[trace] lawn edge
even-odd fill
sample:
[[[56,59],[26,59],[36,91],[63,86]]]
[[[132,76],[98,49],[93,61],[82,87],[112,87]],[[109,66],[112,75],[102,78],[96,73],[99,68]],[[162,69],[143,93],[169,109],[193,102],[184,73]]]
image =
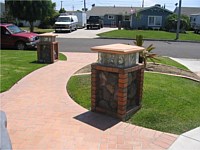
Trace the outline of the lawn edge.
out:
[[[145,38],[142,40],[147,41],[159,41],[174,42],[184,42],[188,43],[186,42],[193,43],[200,43],[200,41],[196,41],[182,40],[177,40],[163,39],[153,39]],[[119,38],[115,37],[117,38],[113,37],[101,37],[98,33],[97,36],[100,36],[94,39],[112,39],[127,40],[137,40],[134,38],[125,38],[121,37],[123,38],[117,37]]]

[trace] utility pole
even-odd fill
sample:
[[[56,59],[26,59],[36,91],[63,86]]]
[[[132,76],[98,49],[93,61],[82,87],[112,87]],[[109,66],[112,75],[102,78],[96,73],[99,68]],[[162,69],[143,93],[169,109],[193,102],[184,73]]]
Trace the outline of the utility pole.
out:
[[[86,0],[84,0],[84,12],[86,12]]]
[[[61,10],[62,8],[62,2],[64,1],[61,1]]]
[[[176,36],[176,40],[180,39],[179,38],[180,25],[180,21],[181,9],[181,4],[182,0],[179,0],[179,4],[178,15],[177,27]]]
[[[144,0],[142,2],[142,9],[144,6]]]

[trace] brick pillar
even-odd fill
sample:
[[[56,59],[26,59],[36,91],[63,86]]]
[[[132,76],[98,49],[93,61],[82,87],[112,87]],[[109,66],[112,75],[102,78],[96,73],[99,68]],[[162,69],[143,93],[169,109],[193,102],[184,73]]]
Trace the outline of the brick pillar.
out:
[[[113,116],[118,118],[121,120],[126,120],[133,114],[141,108],[142,93],[144,72],[144,65],[138,63],[139,52],[143,51],[145,49],[142,47],[134,46],[123,44],[113,44],[109,45],[99,46],[91,48],[93,51],[97,51],[99,53],[98,58],[98,62],[93,64],[92,63],[91,88],[91,110],[95,112],[99,112]]]
[[[127,91],[128,79],[128,75],[126,72],[125,74],[121,73],[119,74],[118,85],[119,89],[118,90],[118,112],[117,110],[118,115],[117,113],[118,118],[122,119],[125,118],[126,114],[127,98]]]
[[[96,85],[97,79],[96,75],[97,71],[97,70],[93,68],[92,67],[91,73],[92,71],[91,80],[91,111],[95,111],[96,105],[96,92],[97,88],[96,90],[97,84]]]
[[[118,118],[123,121],[128,119],[134,113],[141,108],[141,104],[143,88],[143,80],[144,72],[143,65],[139,65],[132,67],[124,69],[122,68],[108,67],[100,65],[97,63],[93,63],[92,66],[91,73],[92,71],[91,78],[91,111],[105,113]],[[117,111],[115,112],[111,111],[111,109],[102,108],[102,107],[98,105],[99,100],[101,96],[97,94],[99,89],[100,91],[100,86],[99,75],[101,72],[105,72],[109,74],[113,74],[111,73],[117,74],[117,81],[116,85],[117,89]],[[133,73],[136,72],[137,87],[136,92],[135,100],[134,100],[136,105],[134,106],[128,106],[127,100],[128,98],[128,88],[129,77],[128,75],[129,73]],[[110,99],[110,101],[114,101],[114,99]],[[132,107],[128,109],[127,110],[128,107]]]

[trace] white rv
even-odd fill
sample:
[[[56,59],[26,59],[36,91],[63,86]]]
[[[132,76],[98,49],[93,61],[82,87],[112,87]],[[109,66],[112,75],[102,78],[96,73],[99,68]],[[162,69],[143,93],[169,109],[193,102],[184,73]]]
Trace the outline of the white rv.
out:
[[[200,13],[196,14],[194,14],[190,15],[190,18],[191,28],[194,29],[195,34],[196,33],[199,33],[200,31]]]
[[[56,22],[55,23],[55,32],[59,32],[64,31],[73,32],[71,31],[77,30],[78,23],[78,19],[77,16],[73,15],[67,15],[61,14],[58,18]]]

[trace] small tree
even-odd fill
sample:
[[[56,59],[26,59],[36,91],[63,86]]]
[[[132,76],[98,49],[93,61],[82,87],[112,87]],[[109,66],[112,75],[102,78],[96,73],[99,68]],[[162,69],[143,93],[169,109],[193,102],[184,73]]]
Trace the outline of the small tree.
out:
[[[156,60],[155,56],[158,56],[154,53],[152,53],[150,52],[156,48],[152,45],[154,44],[150,44],[146,49],[141,52],[140,51],[139,58],[139,62],[142,63],[144,62],[144,67],[146,68],[147,63],[147,59],[151,59],[153,62],[155,58]],[[134,41],[134,44],[138,46],[143,46],[144,41],[143,40],[143,36],[141,35],[136,35],[136,41]]]
[[[45,18],[45,17],[49,15],[54,11],[53,6],[53,4],[51,0],[36,0],[38,1],[32,0],[25,0],[27,1],[21,0],[18,1],[14,0],[5,0],[7,7],[8,5],[9,13],[12,14],[14,18],[15,17],[21,20],[24,20],[29,22],[30,26],[30,31],[33,32],[34,28],[33,23],[37,20],[41,20]]]
[[[66,13],[66,10],[63,8],[62,7],[59,11],[59,13]]]
[[[167,31],[173,31],[175,32],[177,28],[177,22],[178,18],[177,14],[171,14],[173,15],[169,15],[166,20],[165,27]],[[190,22],[189,17],[185,15],[181,15],[180,27],[180,31],[183,32],[189,29],[190,27]]]

